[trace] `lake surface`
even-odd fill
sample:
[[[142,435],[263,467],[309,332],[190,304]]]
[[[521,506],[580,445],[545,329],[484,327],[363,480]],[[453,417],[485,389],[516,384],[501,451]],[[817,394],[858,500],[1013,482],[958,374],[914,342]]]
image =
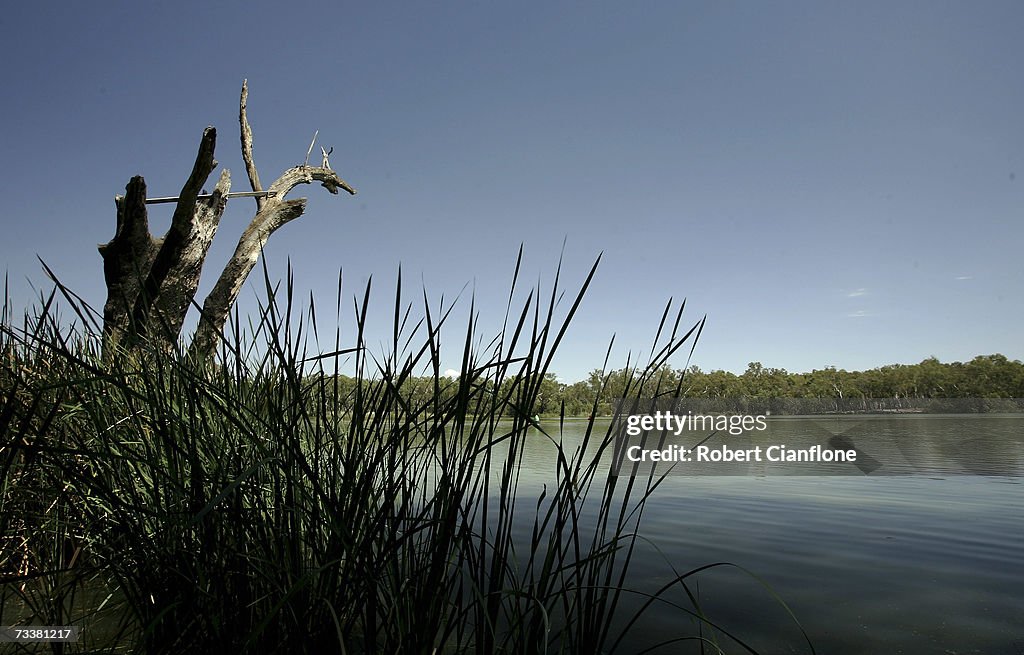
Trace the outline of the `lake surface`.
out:
[[[879,475],[772,475],[762,469],[746,475],[720,476],[673,475],[667,478],[648,503],[641,532],[658,547],[646,546],[631,561],[630,587],[650,592],[673,578],[672,567],[680,573],[713,562],[731,562],[756,575],[793,610],[818,653],[1024,654],[1024,479],[1018,476],[1024,456],[1024,416],[988,415],[946,416],[908,416],[830,418],[835,431],[858,435],[860,442],[875,434],[875,444],[903,445],[881,454]],[[709,617],[763,653],[810,653],[810,648],[787,612],[756,578],[734,567],[720,567],[698,574],[699,597]],[[681,610],[658,604],[646,614],[625,650],[630,651],[691,632],[693,623]],[[553,446],[539,433],[526,450],[520,491],[528,495],[553,481]],[[544,422],[542,428],[571,447],[583,437],[587,421],[567,421],[560,434],[557,421]],[[799,441],[801,419],[772,419],[776,436],[791,431]],[[700,652],[683,642],[656,652]],[[690,607],[681,589],[668,599]],[[746,652],[727,640],[720,643],[726,652]],[[598,423],[601,435],[608,423]]]

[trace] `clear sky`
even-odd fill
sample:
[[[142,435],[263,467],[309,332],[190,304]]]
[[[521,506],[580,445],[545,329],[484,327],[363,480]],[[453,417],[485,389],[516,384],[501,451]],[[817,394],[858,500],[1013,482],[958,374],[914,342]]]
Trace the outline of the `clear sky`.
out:
[[[4,100],[1,104],[3,205],[0,265],[11,278],[13,302],[23,308],[46,282],[36,255],[98,309],[105,299],[98,245],[114,231],[114,197],[134,174],[145,175],[151,196],[176,195],[190,170],[204,126],[219,128],[218,161],[233,172],[234,191],[248,190],[238,146],[238,92],[248,77],[256,159],[265,184],[303,159],[314,129],[333,151],[332,165],[360,194],[333,197],[317,186],[296,189],[311,200],[306,214],[270,239],[268,264],[280,277],[290,256],[297,289],[332,307],[340,267],[350,297],[373,275],[380,341],[385,339],[399,264],[411,298],[425,285],[432,300],[475,292],[485,333],[499,323],[520,242],[525,244],[525,280],[549,286],[565,240],[563,279],[571,290],[603,250],[603,263],[554,369],[563,380],[578,380],[601,363],[610,335],[617,334],[613,364],[622,365],[628,350],[647,353],[666,300],[686,298],[689,318],[709,317],[692,363],[741,372],[751,360],[797,372],[831,365],[852,370],[937,357],[945,362],[998,352],[1024,358],[1024,257],[1024,2],[321,3],[13,3],[1,15]],[[255,209],[252,200],[231,200],[208,263],[201,300]],[[172,206],[151,208],[154,231],[166,229]],[[242,310],[253,306],[256,290],[243,293]],[[443,366],[459,366],[455,351]]]

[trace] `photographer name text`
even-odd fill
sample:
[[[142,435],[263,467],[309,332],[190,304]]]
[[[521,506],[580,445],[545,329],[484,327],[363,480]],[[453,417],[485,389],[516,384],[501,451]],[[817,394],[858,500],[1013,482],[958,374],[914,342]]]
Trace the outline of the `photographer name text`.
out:
[[[691,448],[680,446],[670,446],[658,449],[641,447],[637,445],[631,446],[626,450],[626,458],[633,462],[707,462],[711,463],[734,462],[856,462],[857,451],[853,449],[844,450],[825,448],[819,445],[803,449],[792,449],[783,444],[748,448],[732,448],[727,445],[711,446],[701,445]]]

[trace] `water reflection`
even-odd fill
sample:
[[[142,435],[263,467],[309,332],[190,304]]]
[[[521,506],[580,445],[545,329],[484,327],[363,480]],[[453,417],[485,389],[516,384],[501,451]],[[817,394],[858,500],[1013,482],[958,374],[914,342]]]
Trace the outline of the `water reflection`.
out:
[[[778,436],[796,446],[836,434],[844,435],[885,465],[875,474],[838,477],[783,475],[754,470],[747,477],[674,476],[666,479],[647,506],[642,533],[653,540],[634,557],[629,582],[651,591],[672,578],[673,573],[720,561],[736,563],[763,579],[790,606],[812,638],[818,653],[913,652],[961,652],[1014,653],[1024,638],[1020,609],[1024,604],[1024,505],[1021,488],[1022,417],[984,416],[946,416],[842,417],[825,422],[788,417],[771,420]],[[721,567],[700,574],[696,580],[704,610],[762,652],[809,652],[798,629],[762,584],[739,569]],[[554,445],[537,433],[527,441],[520,486],[526,495],[554,481]],[[645,617],[629,650],[670,638],[689,626],[685,613],[659,604]],[[542,428],[570,448],[581,440],[587,422],[543,423]],[[688,606],[682,588],[670,600]],[[610,454],[603,459],[603,474],[611,465]],[[677,644],[671,652],[691,652]]]

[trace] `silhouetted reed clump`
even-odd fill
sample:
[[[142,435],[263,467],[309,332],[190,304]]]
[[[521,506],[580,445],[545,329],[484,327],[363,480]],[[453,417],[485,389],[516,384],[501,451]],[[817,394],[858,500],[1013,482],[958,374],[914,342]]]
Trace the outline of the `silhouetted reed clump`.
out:
[[[424,293],[421,311],[404,304],[399,274],[390,347],[373,354],[363,345],[370,285],[356,302],[353,345],[344,348],[339,329],[322,350],[313,310],[299,312],[289,283],[283,292],[267,283],[267,302],[245,331],[236,319],[215,362],[192,362],[180,353],[104,351],[94,314],[60,283],[19,326],[6,302],[0,332],[2,467],[0,502],[0,606],[6,623],[84,626],[83,639],[62,652],[229,653],[588,653],[625,651],[639,601],[623,616],[629,566],[647,498],[659,480],[611,477],[598,463],[612,444],[590,421],[582,445],[569,449],[530,419],[541,381],[597,268],[564,307],[557,276],[551,294],[519,293],[517,263],[502,331],[481,347],[473,308],[464,332],[461,375],[453,380],[441,374],[441,335],[452,308],[432,311]],[[519,490],[519,467],[526,439],[550,439],[556,447],[551,482],[531,498]],[[695,341],[700,324],[679,337],[666,308],[650,362],[633,370],[636,389],[681,345]],[[723,633],[702,617],[693,595],[692,621],[679,623],[712,652]],[[77,314],[70,327],[55,314],[57,297]],[[410,393],[406,381],[427,375],[434,389]],[[686,587],[684,573],[671,584]]]

